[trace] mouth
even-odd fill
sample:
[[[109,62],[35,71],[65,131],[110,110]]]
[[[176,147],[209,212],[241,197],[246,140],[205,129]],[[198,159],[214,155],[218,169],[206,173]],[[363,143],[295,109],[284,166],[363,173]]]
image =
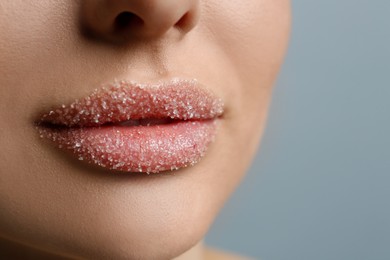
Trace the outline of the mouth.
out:
[[[194,80],[183,80],[175,79],[169,82],[154,84],[142,84],[126,81],[119,81],[96,90],[86,97],[77,100],[67,105],[62,105],[42,114],[36,123],[41,138],[48,139],[60,149],[66,151],[77,160],[115,171],[155,173],[175,170],[194,165],[206,154],[207,149],[214,139],[217,131],[217,122],[223,113],[223,104],[222,100],[209,91],[203,88]]]

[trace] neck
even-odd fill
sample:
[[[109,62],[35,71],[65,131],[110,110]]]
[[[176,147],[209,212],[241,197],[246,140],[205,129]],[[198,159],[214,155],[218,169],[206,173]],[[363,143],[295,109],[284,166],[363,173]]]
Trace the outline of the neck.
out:
[[[187,251],[183,254],[174,259],[175,260],[204,260],[204,249],[203,242],[199,242],[199,243],[194,246],[194,247]]]
[[[0,239],[0,251],[3,257],[11,259],[31,259],[30,257],[34,256],[38,259],[69,259],[69,258],[52,255],[52,254],[28,247],[24,245],[10,241],[6,239]],[[200,242],[192,248],[173,260],[204,260],[204,249],[203,244],[204,243]]]

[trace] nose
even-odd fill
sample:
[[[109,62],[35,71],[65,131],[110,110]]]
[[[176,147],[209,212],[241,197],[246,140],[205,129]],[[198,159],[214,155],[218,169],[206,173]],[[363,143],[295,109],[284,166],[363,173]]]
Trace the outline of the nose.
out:
[[[120,41],[132,39],[153,38],[160,37],[171,30],[175,31],[180,34],[185,34],[192,30],[196,25],[199,18],[199,0],[84,0],[81,9],[81,21],[84,31],[96,37],[100,37],[112,41]]]

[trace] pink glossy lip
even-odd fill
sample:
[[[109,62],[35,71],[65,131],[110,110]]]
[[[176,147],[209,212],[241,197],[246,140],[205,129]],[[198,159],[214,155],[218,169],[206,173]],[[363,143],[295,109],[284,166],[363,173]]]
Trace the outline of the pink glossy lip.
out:
[[[223,101],[202,87],[194,80],[181,80],[175,79],[169,82],[154,84],[141,84],[125,81],[119,81],[94,91],[90,95],[76,100],[68,105],[62,105],[43,114],[38,121],[38,129],[42,138],[47,138],[53,142],[61,149],[68,151],[79,160],[100,166],[108,169],[129,172],[141,172],[154,173],[162,171],[173,170],[192,165],[198,162],[205,153],[209,145],[213,140],[216,133],[216,119],[223,114]]]

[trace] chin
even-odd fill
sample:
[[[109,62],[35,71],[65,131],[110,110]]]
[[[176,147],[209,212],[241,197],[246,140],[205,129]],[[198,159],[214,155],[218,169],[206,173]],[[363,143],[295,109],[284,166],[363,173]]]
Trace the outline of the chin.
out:
[[[82,240],[78,242],[79,247],[75,252],[74,256],[89,259],[142,259],[149,260],[153,259],[160,260],[167,259],[172,259],[184,253],[196,245],[205,235],[213,218],[210,215],[206,220],[205,216],[192,212],[191,205],[182,205],[179,207],[173,205],[175,212],[171,214],[166,212],[170,209],[163,210],[161,209],[154,210],[153,215],[144,216],[142,219],[126,221],[126,216],[111,216],[105,220],[100,221],[99,226],[91,225],[86,233],[95,238],[88,242]],[[115,225],[111,221],[116,221]],[[132,223],[136,221],[139,223]]]
[[[134,259],[157,260],[172,259],[188,251],[202,240],[215,216],[215,209],[207,208],[208,204],[199,205],[199,201],[186,199],[182,200],[174,200],[161,206],[161,201],[153,202],[148,205],[142,205],[127,207],[115,197],[116,203],[112,203],[110,209],[105,202],[102,203],[101,213],[87,207],[82,211],[77,212],[79,218],[73,217],[73,221],[67,221],[67,216],[75,213],[65,213],[63,218],[56,221],[49,219],[44,228],[34,223],[28,224],[34,228],[32,237],[23,237],[19,240],[24,242],[24,246],[31,247],[50,255],[57,257],[61,256],[72,259]],[[191,197],[191,194],[181,195]]]
[[[183,254],[201,241],[209,228],[227,196],[222,188],[217,192],[210,170],[204,169],[209,166],[206,159],[203,165],[192,167],[178,171],[174,174],[163,175],[149,178],[145,177],[138,180],[113,177],[113,178],[98,176],[94,178],[90,176],[85,177],[88,182],[82,182],[82,187],[74,190],[68,190],[70,199],[56,200],[51,199],[43,212],[23,218],[24,226],[29,226],[34,228],[29,237],[24,237],[29,245],[47,252],[68,257],[72,259],[136,259],[155,260],[172,259]],[[210,176],[207,182],[201,181]],[[38,223],[40,217],[44,222]]]

